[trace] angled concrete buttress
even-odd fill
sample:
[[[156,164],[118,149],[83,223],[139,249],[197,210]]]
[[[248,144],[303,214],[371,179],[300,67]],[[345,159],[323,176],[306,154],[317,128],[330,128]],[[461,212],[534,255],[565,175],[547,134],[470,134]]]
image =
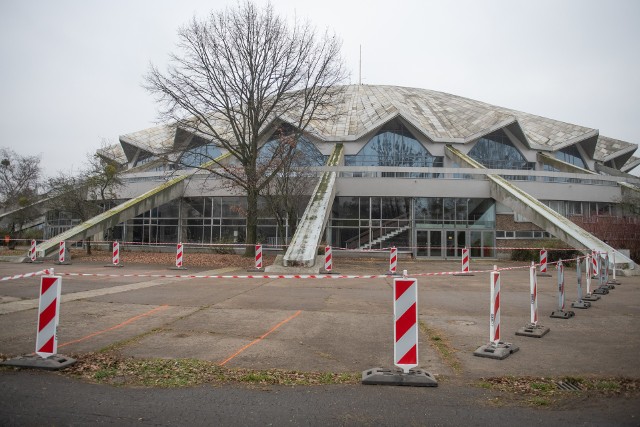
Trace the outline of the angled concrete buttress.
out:
[[[582,250],[595,250],[601,252],[615,253],[616,264],[628,264],[631,268],[635,266],[634,262],[628,257],[616,250],[538,200],[509,181],[495,174],[486,174],[487,178],[491,181],[490,196],[510,208],[518,214],[523,216],[534,224],[575,248]],[[453,147],[447,145],[447,154],[457,160],[474,168],[485,169],[482,165]]]
[[[44,257],[56,251],[60,241],[73,240],[82,240],[113,227],[120,223],[182,196],[187,180],[197,171],[178,176],[152,189],[141,195],[127,201],[84,222],[38,245],[36,250],[39,257]],[[224,154],[216,159],[200,166],[206,168],[228,156],[228,154]]]
[[[283,258],[283,266],[288,267],[313,267],[316,259],[317,247],[321,240],[323,230],[327,222],[335,194],[335,185],[337,172],[324,172],[314,190],[310,201],[305,210],[290,244]],[[338,166],[343,154],[343,144],[337,144],[327,162],[327,166]]]

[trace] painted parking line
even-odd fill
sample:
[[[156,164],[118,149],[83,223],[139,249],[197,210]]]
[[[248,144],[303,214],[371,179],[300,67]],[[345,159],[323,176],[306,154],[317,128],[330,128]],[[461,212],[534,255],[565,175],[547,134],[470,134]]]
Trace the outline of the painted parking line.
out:
[[[219,362],[219,366],[223,366],[230,361],[250,347],[259,342],[283,325],[290,321],[299,315],[303,311],[299,310],[289,317],[280,322],[264,334],[258,338],[244,346],[237,351],[232,355],[220,363]]]
[[[58,345],[58,349],[59,348],[69,345],[78,343],[87,340],[91,338],[105,333],[111,331],[119,329],[144,317],[149,316],[155,313],[169,308],[169,305],[165,304],[149,311],[133,317],[119,324],[103,330],[95,332],[79,339],[71,341]]]

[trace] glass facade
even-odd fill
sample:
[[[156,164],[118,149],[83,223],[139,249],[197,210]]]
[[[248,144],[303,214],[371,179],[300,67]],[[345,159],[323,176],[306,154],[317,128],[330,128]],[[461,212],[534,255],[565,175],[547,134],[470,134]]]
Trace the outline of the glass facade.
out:
[[[105,240],[116,239],[123,241],[154,244],[183,242],[207,244],[214,243],[244,243],[246,236],[246,197],[230,197],[189,197],[174,201],[153,209],[113,228],[105,236]],[[258,218],[258,241],[270,245],[284,245],[290,238],[293,231],[289,225],[285,226],[284,230],[279,230],[274,219],[265,215]],[[260,209],[264,210],[264,201],[260,200]]]
[[[326,157],[317,149],[313,143],[303,136],[300,136],[292,153],[292,167],[319,166],[323,166],[326,162]],[[287,147],[283,145],[287,143],[287,138],[274,138],[264,144],[260,149],[258,160],[261,162],[267,162],[272,158],[280,156],[280,153],[286,152]]]
[[[345,156],[345,164],[348,166],[384,166],[407,167],[443,167],[443,158],[440,156],[433,156],[397,119],[388,123],[362,148],[358,154]]]
[[[329,225],[331,245],[348,249],[382,249],[395,246],[402,251],[413,252],[416,256],[437,257],[458,257],[462,248],[470,247],[474,257],[493,257],[495,242],[495,205],[492,199],[458,198],[363,197],[335,197]]]
[[[535,170],[535,162],[529,162],[512,143],[507,136],[502,130],[498,130],[479,139],[468,153],[469,156],[489,169],[504,169],[527,170]]]
[[[204,163],[205,163],[220,156],[222,152],[216,145],[210,143],[192,147],[183,153],[183,154],[179,161],[180,167],[185,168],[198,167]]]
[[[581,168],[586,169],[586,166],[576,146],[572,145],[573,146],[566,147],[560,150],[555,153],[555,158],[562,161],[572,164]]]

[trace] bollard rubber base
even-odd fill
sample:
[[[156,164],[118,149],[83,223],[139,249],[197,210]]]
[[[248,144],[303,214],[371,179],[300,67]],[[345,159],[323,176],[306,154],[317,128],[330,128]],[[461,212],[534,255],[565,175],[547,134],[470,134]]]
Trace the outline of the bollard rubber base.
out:
[[[568,319],[575,316],[575,312],[571,311],[556,310],[558,311],[553,311],[550,317],[553,318]]]
[[[580,300],[572,302],[571,306],[572,308],[587,309],[591,307],[591,303],[584,300]]]
[[[536,277],[552,277],[552,275],[548,273],[537,273]]]
[[[185,267],[169,267],[169,270],[187,270],[187,268]]]
[[[59,370],[67,367],[75,363],[75,359],[58,354],[43,358],[34,353],[29,355],[21,356],[1,362],[0,365],[10,366],[24,368],[28,368],[50,370]]]
[[[53,264],[58,265],[71,265],[71,262],[66,261],[64,262],[58,262],[60,261],[56,262]]]
[[[401,276],[401,274],[396,272],[387,271],[385,274],[385,275],[390,276]]]
[[[336,274],[338,275],[341,274],[333,270],[329,271],[322,269],[319,272],[319,274],[325,275],[329,275]]]
[[[594,302],[592,301],[597,301],[602,298],[601,297],[597,295],[594,295],[590,293],[586,295],[583,298],[584,301],[589,301]]]
[[[610,290],[615,289],[615,285],[607,283],[608,284],[604,284],[600,286],[600,288],[604,288],[608,290]]]
[[[113,267],[117,268],[124,267],[124,265],[119,263],[120,264],[112,264],[106,265],[103,267]]]
[[[248,271],[246,272],[265,272],[265,269],[263,268],[251,268],[246,270]]]
[[[506,358],[520,349],[511,343],[506,343],[501,341],[497,344],[491,342],[476,349],[473,354],[474,356],[495,359],[502,360]]]
[[[528,324],[517,331],[514,335],[530,337],[540,338],[547,334],[551,328],[540,325]]]
[[[610,279],[607,283],[607,284],[612,285],[620,285],[621,283],[616,279],[617,280]]]
[[[593,292],[593,294],[600,295],[605,295],[609,294],[609,289],[608,289],[604,287],[602,287],[595,289]]]
[[[373,368],[362,372],[362,378],[361,383],[365,385],[390,385],[403,386],[426,387],[437,387],[438,383],[432,374],[421,369],[410,369],[407,374],[401,369],[395,367],[390,369],[382,368]]]

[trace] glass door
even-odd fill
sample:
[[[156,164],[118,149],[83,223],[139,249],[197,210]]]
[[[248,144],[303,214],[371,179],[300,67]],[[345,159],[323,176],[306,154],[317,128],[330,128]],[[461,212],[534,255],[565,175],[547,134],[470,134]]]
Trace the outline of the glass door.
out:
[[[416,230],[416,256],[421,257],[441,257],[443,252],[442,249],[442,230]]]
[[[454,258],[462,256],[462,249],[467,246],[467,230],[445,230],[446,258]]]

